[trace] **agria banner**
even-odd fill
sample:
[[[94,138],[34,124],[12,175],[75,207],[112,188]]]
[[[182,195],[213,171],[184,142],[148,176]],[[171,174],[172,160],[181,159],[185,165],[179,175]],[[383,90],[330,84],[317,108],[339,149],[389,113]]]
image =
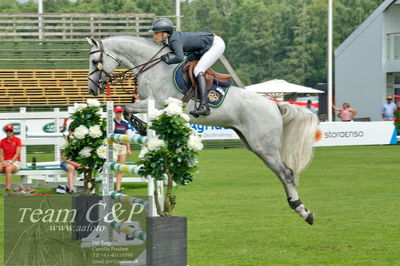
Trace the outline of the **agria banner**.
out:
[[[326,122],[320,123],[319,130],[320,128],[319,140],[315,146],[335,146],[358,145],[378,145],[397,144],[397,132],[392,121],[379,121],[377,122]]]

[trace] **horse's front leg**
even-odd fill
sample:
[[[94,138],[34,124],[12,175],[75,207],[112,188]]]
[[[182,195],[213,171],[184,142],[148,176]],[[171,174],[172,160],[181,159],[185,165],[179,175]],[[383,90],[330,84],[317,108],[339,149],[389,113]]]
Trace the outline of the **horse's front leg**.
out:
[[[125,120],[129,121],[138,133],[143,136],[147,135],[147,123],[142,120],[133,114],[138,113],[147,113],[147,99],[146,99],[139,102],[134,103],[124,106],[124,116]]]
[[[138,102],[132,103],[124,106],[124,118],[127,119],[128,119],[129,116],[136,113],[147,113],[147,99],[145,99]]]

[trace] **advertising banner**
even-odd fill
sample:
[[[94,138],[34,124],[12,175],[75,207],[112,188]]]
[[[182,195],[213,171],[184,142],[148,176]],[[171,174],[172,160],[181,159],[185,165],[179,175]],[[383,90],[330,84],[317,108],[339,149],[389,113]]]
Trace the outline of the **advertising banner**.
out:
[[[397,132],[392,121],[378,121],[376,122],[326,122],[320,123],[319,129],[321,130],[320,139],[315,146],[335,146],[358,145],[378,145],[397,144]]]
[[[319,126],[320,134],[320,139],[314,146],[335,146],[358,145],[378,145],[397,144],[396,131],[392,121],[378,121],[376,122],[321,122]],[[239,140],[238,135],[231,129],[221,127],[200,125],[191,123],[190,125],[196,132],[200,134],[203,140]],[[55,123],[54,119],[36,119],[34,120],[26,120],[26,128],[28,134],[43,134],[44,138],[48,134],[49,138],[55,131]],[[5,137],[4,127],[8,124],[13,124],[15,128],[15,133],[18,137],[20,133],[21,122],[17,120],[0,120],[0,139]],[[65,132],[68,121],[64,119],[60,121],[60,132]],[[132,129],[136,134],[138,133]]]

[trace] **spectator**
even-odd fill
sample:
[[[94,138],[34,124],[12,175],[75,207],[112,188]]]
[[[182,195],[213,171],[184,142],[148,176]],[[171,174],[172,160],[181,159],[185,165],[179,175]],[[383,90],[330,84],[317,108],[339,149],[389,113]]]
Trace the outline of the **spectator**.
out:
[[[312,100],[311,102],[310,98],[307,102],[306,108],[307,107],[313,114],[317,115],[316,109],[315,108],[312,104]]]
[[[354,109],[350,109],[350,105],[347,103],[343,103],[343,108],[339,108],[334,105],[333,104],[333,108],[335,111],[339,111],[340,112],[336,115],[344,122],[349,122],[353,120],[353,118],[357,113],[358,112]]]
[[[383,120],[388,121],[392,121],[394,118],[394,112],[397,108],[395,103],[393,101],[392,103],[393,97],[391,96],[387,96],[386,101],[387,99],[387,102],[383,104],[382,111],[381,115]]]
[[[13,125],[7,125],[5,128],[6,138],[2,139],[0,143],[0,159],[1,163],[0,168],[0,173],[5,173],[6,179],[6,189],[3,196],[8,196],[10,192],[12,181],[12,173],[14,173],[20,169],[20,154],[22,145],[20,138],[14,136],[14,129]]]
[[[126,121],[122,120],[123,109],[124,108],[120,106],[116,106],[114,109],[115,116],[114,123],[115,124],[114,129],[114,133],[119,134],[128,134],[129,125]],[[131,155],[130,144],[128,143],[114,143],[113,146],[114,153],[118,156],[118,159],[119,163],[124,164],[126,161],[126,154]],[[122,192],[121,188],[122,176],[122,172],[118,172],[117,174],[117,178],[116,191],[118,192]]]
[[[73,161],[65,157],[65,156],[61,150],[61,160],[62,158],[61,164],[61,168],[68,172],[68,180],[69,190],[69,194],[73,194],[75,193],[74,182],[75,174],[76,170],[80,168],[81,166],[80,164]],[[73,134],[74,130],[72,123],[69,127],[68,132],[68,138]]]

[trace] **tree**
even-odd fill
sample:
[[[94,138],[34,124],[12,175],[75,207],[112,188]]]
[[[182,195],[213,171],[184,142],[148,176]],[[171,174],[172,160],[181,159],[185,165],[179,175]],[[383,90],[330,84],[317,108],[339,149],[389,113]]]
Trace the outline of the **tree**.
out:
[[[181,3],[183,17],[181,21],[183,31],[196,31],[211,30],[222,37],[226,43],[226,56],[245,84],[256,83],[271,79],[282,79],[308,86],[314,86],[317,82],[326,82],[327,64],[327,0],[195,0]],[[144,12],[153,13],[159,16],[173,16],[175,12],[175,1],[143,0],[78,0],[74,3],[67,0],[45,0],[45,12],[66,12],[101,13],[115,13]],[[334,47],[338,47],[383,1],[379,0],[335,0],[334,5]],[[1,0],[0,7],[1,12],[35,12],[37,5],[31,0],[25,3],[20,3],[16,0]]]
[[[3,0],[1,1],[0,2],[0,12],[5,13],[16,13],[20,12],[19,10],[19,6],[17,0]]]

